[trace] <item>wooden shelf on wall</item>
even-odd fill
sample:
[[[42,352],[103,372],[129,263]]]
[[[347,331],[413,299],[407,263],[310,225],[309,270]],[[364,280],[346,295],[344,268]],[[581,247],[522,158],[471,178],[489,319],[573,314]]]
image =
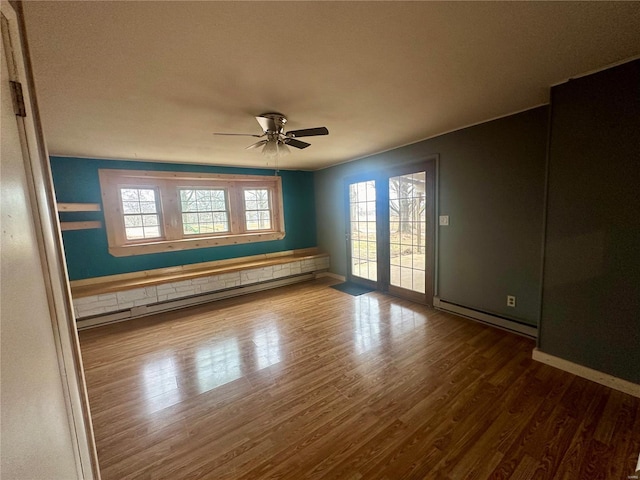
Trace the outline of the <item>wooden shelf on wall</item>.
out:
[[[59,212],[80,212],[97,211],[101,211],[101,206],[97,203],[57,203],[57,207]]]
[[[60,222],[62,232],[63,231],[76,230],[93,229],[102,228],[102,221],[75,221],[73,222]]]
[[[101,211],[101,205],[97,203],[57,203],[57,207],[58,213],[77,212],[90,212]],[[76,230],[93,229],[103,228],[102,221],[63,221],[59,223],[62,231]]]

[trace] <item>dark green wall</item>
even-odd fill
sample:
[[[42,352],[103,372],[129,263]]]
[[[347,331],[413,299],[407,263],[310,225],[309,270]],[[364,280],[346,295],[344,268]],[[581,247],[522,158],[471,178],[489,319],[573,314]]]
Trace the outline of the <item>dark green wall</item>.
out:
[[[68,231],[62,233],[70,280],[74,280],[172,266],[310,247],[316,246],[316,228],[313,173],[301,171],[281,171],[286,235],[282,240],[240,245],[226,246],[126,257],[113,257],[108,252],[106,229]],[[211,173],[273,175],[273,170],[264,170],[180,164],[103,160],[60,157],[50,157],[57,202],[102,203],[98,173],[99,168],[200,172]],[[69,221],[82,220],[104,220],[101,212],[61,214],[61,219]]]
[[[640,61],[636,61],[563,84],[552,89],[552,104],[543,300],[539,347],[542,351],[636,383],[640,383]]]
[[[439,155],[439,215],[450,215],[450,227],[438,227],[439,242],[437,290],[439,298],[453,303],[535,326],[540,318],[540,304],[545,163],[548,125],[548,107],[540,107],[528,111],[461,130],[390,151],[316,172],[315,181],[319,247],[331,254],[333,273],[346,275],[344,179],[359,173],[417,161],[435,155]],[[517,296],[517,308],[506,307],[507,294]]]

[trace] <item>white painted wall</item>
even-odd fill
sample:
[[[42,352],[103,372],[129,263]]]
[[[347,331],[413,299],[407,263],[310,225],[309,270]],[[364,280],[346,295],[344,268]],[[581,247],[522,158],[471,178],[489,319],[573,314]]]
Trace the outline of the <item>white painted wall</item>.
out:
[[[0,463],[0,476],[3,480],[74,479],[82,477],[77,445],[78,441],[70,408],[68,378],[59,360],[59,332],[54,328],[36,228],[36,216],[30,195],[28,180],[32,174],[27,172],[25,159],[18,121],[14,114],[9,82],[17,74],[26,89],[22,61],[15,64],[8,58],[12,49],[16,57],[22,54],[17,33],[17,18],[12,8],[4,0],[1,5],[2,16],[1,101],[0,202]]]

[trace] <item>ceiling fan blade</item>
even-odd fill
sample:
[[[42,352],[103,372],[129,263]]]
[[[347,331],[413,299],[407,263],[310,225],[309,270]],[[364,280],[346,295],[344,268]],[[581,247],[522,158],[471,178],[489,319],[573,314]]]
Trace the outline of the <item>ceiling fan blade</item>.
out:
[[[245,148],[247,150],[257,148],[267,143],[269,141],[265,139],[266,140],[261,140]]]
[[[256,134],[252,134],[232,133],[222,133],[214,132],[213,135],[217,135],[234,136],[248,136],[260,138],[260,137],[264,136],[264,134],[260,135]]]
[[[291,146],[299,149],[303,149],[309,147],[310,145],[311,144],[302,141],[291,138],[285,138],[284,143]]]
[[[318,128],[303,129],[290,131],[286,133],[286,136],[294,138],[302,137],[317,136],[323,135],[327,135],[330,133],[326,127],[316,127]]]

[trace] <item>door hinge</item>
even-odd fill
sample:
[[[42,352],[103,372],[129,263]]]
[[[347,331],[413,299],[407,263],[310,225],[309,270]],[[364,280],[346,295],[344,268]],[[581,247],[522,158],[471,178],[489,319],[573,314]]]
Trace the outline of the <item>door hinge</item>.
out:
[[[12,95],[15,115],[21,117],[26,117],[26,111],[21,83],[16,81],[10,81]]]

